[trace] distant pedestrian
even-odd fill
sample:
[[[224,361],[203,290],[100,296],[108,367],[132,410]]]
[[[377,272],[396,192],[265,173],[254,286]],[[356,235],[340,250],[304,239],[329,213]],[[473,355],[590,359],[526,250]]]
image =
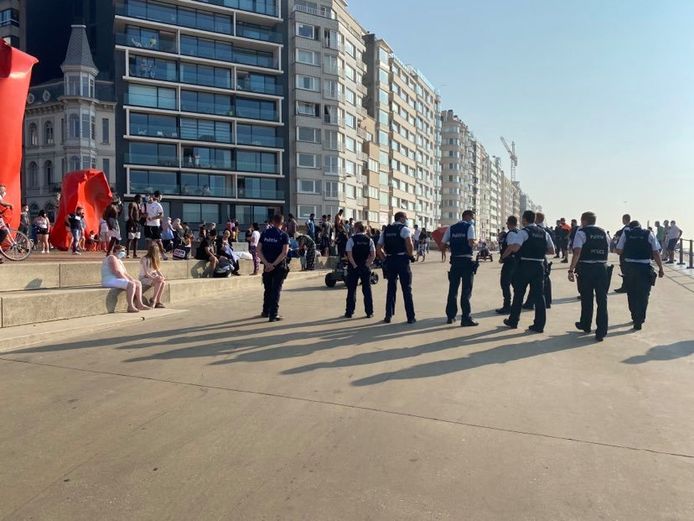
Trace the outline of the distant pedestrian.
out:
[[[249,245],[249,252],[252,257],[254,269],[252,275],[258,275],[260,264],[260,260],[258,254],[258,247],[261,235],[259,231],[259,227],[258,223],[253,223],[250,228]]]
[[[682,230],[677,226],[675,221],[671,220],[666,239],[667,243],[667,255],[668,259],[667,264],[674,264],[675,260],[675,251],[682,235]]]
[[[130,250],[132,250],[132,258],[138,258],[137,251],[138,243],[141,237],[141,222],[143,215],[141,211],[142,205],[142,197],[138,193],[128,207],[128,219],[126,223],[127,236],[126,251],[126,258],[130,258]]]
[[[500,253],[500,257],[499,261],[502,265],[500,276],[500,284],[502,292],[503,303],[501,308],[496,309],[496,313],[509,315],[511,311],[512,294],[511,290],[513,277],[518,264],[518,258],[516,253],[510,254],[506,256],[504,255],[508,247],[509,240],[513,241],[513,236],[518,233],[518,222],[516,216],[508,216],[506,224],[508,228],[508,232],[501,232],[499,235]]]
[[[622,227],[614,234],[615,249],[619,243],[624,232],[629,229],[629,224],[631,221],[631,216],[628,214],[624,214],[622,217]],[[625,293],[627,292],[625,271],[624,258],[622,254],[619,255],[620,270],[622,274],[622,284],[619,288],[615,289],[615,293]]]

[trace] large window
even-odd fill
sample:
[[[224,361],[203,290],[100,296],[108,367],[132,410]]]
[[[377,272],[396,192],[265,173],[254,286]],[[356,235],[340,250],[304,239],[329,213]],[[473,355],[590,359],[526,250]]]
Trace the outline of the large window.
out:
[[[177,65],[175,61],[161,59],[148,57],[131,55],[129,61],[129,74],[132,76],[151,79],[157,79],[165,81],[178,81],[178,74]]]
[[[182,35],[180,40],[181,50],[180,54],[229,62],[233,61],[233,48],[231,44],[214,40]]]
[[[130,135],[159,137],[166,138],[174,138],[178,137],[177,125],[176,118],[172,116],[167,116],[148,114],[130,113]]]
[[[233,116],[232,103],[232,97],[227,95],[181,90],[181,110],[187,112],[195,112],[199,113],[220,115],[227,116]]]
[[[142,170],[131,170],[129,175],[130,185],[129,193],[138,193],[143,194],[158,191],[164,194],[175,195],[179,193],[177,178],[176,172],[162,172]]]
[[[320,117],[320,104],[311,103],[307,102],[297,101],[297,114],[300,115],[315,117]]]
[[[231,197],[233,194],[231,190],[227,189],[228,176],[188,173],[183,172],[180,177],[181,195],[193,195],[207,197]]]
[[[254,152],[242,150],[237,150],[237,170],[244,172],[252,172],[276,174],[279,173],[278,154],[271,152]]]
[[[306,168],[318,168],[320,164],[319,162],[320,160],[318,155],[315,154],[299,153],[297,155],[297,163],[299,167]]]
[[[162,31],[134,26],[126,26],[126,31],[124,36],[125,40],[125,45],[132,46],[138,48],[150,49],[168,52],[176,52],[176,34],[173,32]]]
[[[131,84],[128,87],[128,91],[126,104],[138,106],[176,110],[176,90],[168,88]]]
[[[269,147],[274,147],[279,148],[283,146],[283,142],[281,138],[277,136],[277,129],[274,127],[269,127],[258,125],[237,124],[237,144],[241,145],[245,145]]]
[[[296,88],[299,89],[308,90],[317,92],[320,91],[320,79],[316,77],[304,75],[296,75]]]
[[[302,49],[297,48],[296,53],[296,61],[299,63],[317,66],[320,66],[320,53],[313,51]]]
[[[176,150],[176,145],[149,143],[130,142],[129,147],[129,153],[126,159],[127,163],[147,165],[178,166],[178,162]]]
[[[184,222],[197,224],[204,223],[215,222],[215,223],[220,221],[219,217],[220,213],[218,204],[203,204],[183,203],[182,219]]]
[[[52,183],[53,175],[53,163],[49,160],[44,162],[44,175],[45,185],[48,186]]]
[[[54,130],[52,121],[47,121],[44,125],[44,143],[47,145],[54,145]]]
[[[278,180],[266,178],[248,178],[240,177],[238,180],[238,197],[248,199],[259,199],[284,200],[284,191],[280,189]]]
[[[316,40],[318,31],[317,27],[304,23],[296,23],[296,35],[301,37]]]
[[[183,166],[201,168],[223,170],[232,170],[233,166],[231,151],[226,149],[220,149],[203,147],[185,146],[183,149]]]
[[[315,194],[321,194],[321,180],[315,180],[303,179],[298,181],[298,190],[300,193]]]
[[[321,130],[317,128],[307,127],[297,127],[297,137],[298,141],[301,141],[315,143],[321,143]]]
[[[271,76],[255,73],[251,73],[243,71],[239,71],[237,74],[237,89],[244,91],[268,94],[281,95],[283,91],[282,87],[278,84],[278,80],[276,76]]]
[[[181,82],[185,83],[231,89],[231,71],[228,69],[203,65],[185,63],[181,63]]]
[[[0,12],[0,27],[7,26],[12,26],[19,27],[20,23],[20,17],[18,9],[5,9]]]
[[[38,146],[39,144],[39,139],[38,128],[36,124],[32,122],[29,126],[29,132],[28,141],[30,146]]]
[[[231,128],[231,123],[217,122],[208,120],[185,118],[181,118],[180,123],[180,128],[181,138],[187,140],[195,140],[224,143],[232,143]]]
[[[279,114],[277,110],[277,105],[274,101],[270,101],[241,98],[236,98],[235,107],[236,117],[272,121],[279,121]]]

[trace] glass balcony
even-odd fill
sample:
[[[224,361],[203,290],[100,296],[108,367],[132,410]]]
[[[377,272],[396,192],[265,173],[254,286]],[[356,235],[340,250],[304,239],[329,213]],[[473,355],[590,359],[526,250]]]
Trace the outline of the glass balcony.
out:
[[[269,163],[263,163],[257,162],[240,160],[236,162],[236,171],[245,172],[263,173],[272,174],[279,174],[279,167],[277,164]]]
[[[145,165],[172,167],[178,167],[179,163],[178,158],[174,156],[140,153],[124,153],[124,161],[126,164]]]
[[[285,200],[284,190],[255,188],[245,188],[240,186],[238,192],[238,199],[252,199],[275,200]]]
[[[258,120],[271,121],[279,121],[279,114],[276,110],[268,109],[260,109],[241,107],[237,106],[235,110],[236,116],[240,118],[254,119]]]
[[[204,3],[226,7],[270,16],[277,17],[279,16],[277,0],[195,0],[200,3]]]
[[[177,53],[175,34],[163,34],[156,31],[135,30],[130,32],[116,34],[116,44],[130,47],[174,53]]]
[[[238,22],[236,29],[236,36],[257,40],[278,43],[282,43],[282,34],[269,28],[257,25]]]
[[[130,136],[143,136],[174,139],[180,137],[176,126],[174,125],[150,123],[136,123],[131,121],[130,130]]]
[[[146,180],[138,181],[140,180],[135,180],[135,176],[131,174],[130,187],[130,192],[142,194],[154,193],[156,191],[166,195],[179,195],[180,191],[178,185],[164,182],[155,182],[157,181],[150,182]]]
[[[211,149],[195,148],[193,152],[189,152],[186,148],[184,152],[182,168],[208,169],[230,171],[234,170],[234,161],[232,160],[230,151],[220,151],[216,154],[210,152]]]
[[[237,82],[237,90],[256,93],[274,95],[283,95],[283,89],[281,85],[274,84],[267,82],[239,79]]]
[[[243,145],[264,147],[281,148],[284,146],[284,141],[282,137],[255,135],[245,135],[237,134],[237,145]]]

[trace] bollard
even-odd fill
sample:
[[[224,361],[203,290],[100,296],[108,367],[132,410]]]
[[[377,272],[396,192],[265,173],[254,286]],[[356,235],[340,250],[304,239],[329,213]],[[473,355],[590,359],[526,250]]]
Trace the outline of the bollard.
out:
[[[686,269],[694,269],[694,240],[689,239],[689,265]]]
[[[683,248],[684,243],[683,239],[680,239],[679,261],[677,265],[682,266],[686,265],[685,264],[683,254],[684,256],[684,246]]]

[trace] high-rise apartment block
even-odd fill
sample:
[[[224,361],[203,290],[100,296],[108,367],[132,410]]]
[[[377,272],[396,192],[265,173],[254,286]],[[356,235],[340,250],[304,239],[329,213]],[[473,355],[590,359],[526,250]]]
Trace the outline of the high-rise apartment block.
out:
[[[26,33],[26,16],[25,3],[21,0],[0,0],[0,38],[10,45],[17,48],[24,49]]]

